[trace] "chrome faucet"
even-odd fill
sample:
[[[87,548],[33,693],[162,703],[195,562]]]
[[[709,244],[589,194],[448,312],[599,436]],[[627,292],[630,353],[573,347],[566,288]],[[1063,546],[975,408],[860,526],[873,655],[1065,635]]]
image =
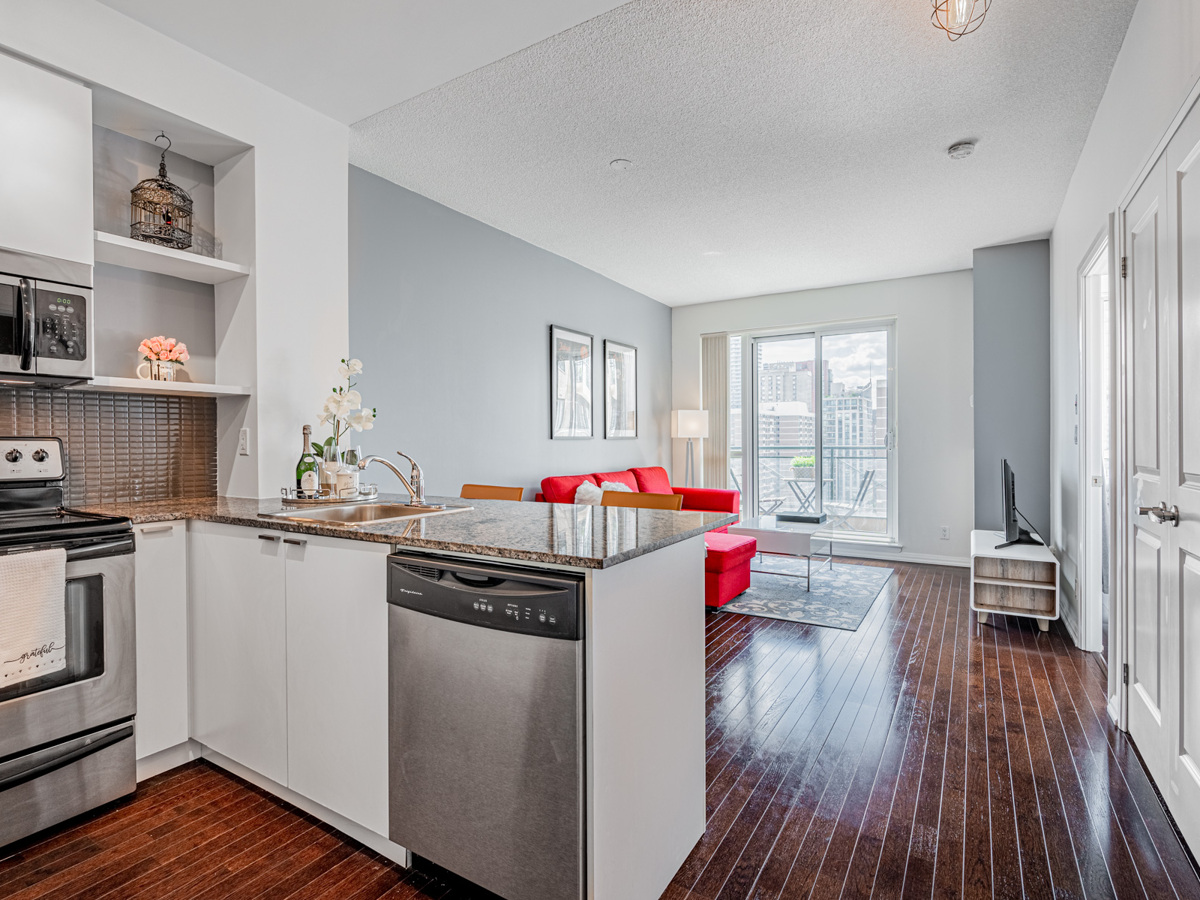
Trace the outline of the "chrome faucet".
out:
[[[411,463],[411,473],[410,478],[406,478],[396,465],[392,463],[387,459],[379,456],[366,456],[358,462],[358,468],[363,471],[373,462],[381,463],[395,474],[409,494],[410,500],[410,506],[434,509],[443,509],[444,505],[426,503],[424,495],[424,483],[422,471],[418,463],[406,454],[397,451],[397,454]]]

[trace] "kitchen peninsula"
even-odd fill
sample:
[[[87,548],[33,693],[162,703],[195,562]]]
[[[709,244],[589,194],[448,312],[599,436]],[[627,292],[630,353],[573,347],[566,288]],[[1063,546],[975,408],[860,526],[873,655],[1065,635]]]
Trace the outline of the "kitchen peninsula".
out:
[[[582,582],[586,897],[651,898],[659,896],[705,829],[703,534],[734,519],[720,514],[441,498],[448,510],[420,517],[351,527],[281,520],[281,500],[207,498],[94,506],[90,509],[133,519],[138,541],[139,728],[150,736],[180,701],[189,711],[186,727],[138,749],[142,777],[199,754],[318,816],[390,858],[406,863],[407,851],[388,839],[388,554],[394,550],[577,576]],[[164,596],[154,574],[175,565],[169,555],[184,553],[189,574],[185,602]],[[149,633],[170,603],[185,610],[183,632]],[[166,696],[172,671],[185,696]]]

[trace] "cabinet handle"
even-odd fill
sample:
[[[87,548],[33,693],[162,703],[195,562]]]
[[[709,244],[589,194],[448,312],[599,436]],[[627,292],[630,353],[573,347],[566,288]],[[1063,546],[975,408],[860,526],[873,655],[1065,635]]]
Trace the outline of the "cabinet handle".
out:
[[[276,542],[280,540],[280,536],[275,536],[259,534],[258,539],[263,541]]]
[[[303,547],[307,545],[307,540],[299,539],[287,539],[283,539],[283,543],[290,545]]]
[[[143,536],[166,533],[173,531],[173,525],[168,525],[152,528],[143,528],[140,532]]]

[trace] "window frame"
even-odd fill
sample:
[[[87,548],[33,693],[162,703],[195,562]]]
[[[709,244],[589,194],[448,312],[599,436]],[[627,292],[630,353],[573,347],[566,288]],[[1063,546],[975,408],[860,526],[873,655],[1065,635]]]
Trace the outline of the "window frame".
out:
[[[883,534],[848,532],[838,538],[839,542],[889,546],[899,546],[899,470],[897,348],[896,318],[883,318],[733,332],[741,338],[742,462],[742,492],[746,508],[758,515],[759,503],[757,431],[760,387],[757,372],[758,343],[782,340],[810,338],[814,340],[814,372],[820,372],[822,367],[822,337],[883,330],[887,335],[887,411],[888,423],[886,447],[887,478],[887,531]],[[818,393],[814,429],[814,438],[818,479],[824,479],[824,397]],[[824,503],[823,490],[819,494],[821,510]],[[747,370],[751,375],[747,385]]]

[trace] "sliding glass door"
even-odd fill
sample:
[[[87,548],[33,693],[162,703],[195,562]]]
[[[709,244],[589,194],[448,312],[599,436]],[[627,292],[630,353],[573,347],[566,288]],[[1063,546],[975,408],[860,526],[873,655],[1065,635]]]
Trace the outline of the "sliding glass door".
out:
[[[811,335],[762,338],[754,340],[754,382],[756,391],[755,440],[755,482],[757,506],[760,513],[785,512],[818,512],[822,506],[817,460],[817,418],[816,339]]]
[[[895,538],[893,404],[893,332],[890,325],[755,337],[742,341],[751,350],[741,369],[740,394],[754,393],[744,433],[744,506],[748,514],[785,513],[826,516],[830,526],[849,536],[885,541]]]

